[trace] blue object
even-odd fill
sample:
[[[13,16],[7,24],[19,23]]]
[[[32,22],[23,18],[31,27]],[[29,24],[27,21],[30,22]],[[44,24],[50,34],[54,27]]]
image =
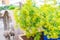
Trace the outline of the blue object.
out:
[[[58,40],[56,39],[50,38],[49,40]]]
[[[48,40],[47,36],[44,36],[44,40]]]
[[[60,40],[60,38],[56,39],[51,38],[49,39],[46,37],[48,36],[44,36],[44,40],[55,40]]]
[[[56,39],[59,40],[60,40],[60,38]]]
[[[60,37],[56,39],[52,38],[48,39],[46,34],[45,36],[44,34],[44,38],[43,36],[44,40],[60,40]]]

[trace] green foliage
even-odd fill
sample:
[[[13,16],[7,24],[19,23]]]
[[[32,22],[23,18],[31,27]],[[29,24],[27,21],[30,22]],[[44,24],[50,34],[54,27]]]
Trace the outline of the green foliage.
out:
[[[41,5],[40,12],[41,10],[41,14],[43,17],[43,22],[46,24],[43,25],[44,33],[44,34],[48,36],[48,38],[58,38],[58,37],[60,34],[60,29],[59,31],[60,25],[60,20],[59,22],[60,18],[60,10],[59,12],[60,9],[57,9],[57,7],[54,7],[50,5],[43,5],[42,7]]]
[[[40,40],[40,36],[41,34],[40,33],[36,33],[36,35],[34,39],[35,40]]]
[[[4,9],[3,7],[0,7],[0,11]]]
[[[24,30],[26,32],[26,36],[29,38],[31,36],[36,37],[33,39],[35,40],[39,40],[40,39],[41,31],[44,31],[44,35],[47,35],[48,38],[58,38],[58,37],[60,34],[60,8],[59,10],[60,7],[55,7],[51,5],[47,4],[42,5],[40,8],[35,7],[32,2],[33,1],[27,0],[26,4],[23,5],[20,11],[19,7],[18,9],[17,7],[14,11],[14,16],[17,24],[19,24],[20,28]],[[42,29],[41,30],[41,28],[42,28]],[[36,35],[37,36],[35,36],[35,35]]]
[[[2,6],[1,5],[0,10],[12,10],[16,8],[18,6],[10,5],[8,6]]]
[[[28,0],[26,4],[22,6],[21,10],[18,10],[18,8],[15,9],[15,11],[14,11],[15,14],[14,15],[15,16],[15,19],[18,25],[19,24],[20,28],[22,28],[26,32],[26,36],[29,38],[29,37],[33,36],[34,37],[36,35],[35,40],[39,39],[40,38],[40,35],[38,36],[38,34],[35,33],[38,33],[38,28],[41,26],[39,24],[40,23],[40,13],[39,13],[40,11],[39,11],[39,8],[38,8],[32,5],[32,2]],[[38,38],[37,38],[38,37]]]
[[[12,10],[16,8],[16,7],[17,6],[11,5],[7,8],[10,10]]]

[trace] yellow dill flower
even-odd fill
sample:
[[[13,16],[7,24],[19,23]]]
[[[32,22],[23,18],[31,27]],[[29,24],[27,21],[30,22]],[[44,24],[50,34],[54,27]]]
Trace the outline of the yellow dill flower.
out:
[[[58,38],[58,35],[55,33],[54,32],[51,36],[51,38]]]
[[[58,30],[60,30],[60,26],[58,26]]]
[[[27,0],[26,3],[29,7],[30,6],[32,5],[32,1],[31,0]]]

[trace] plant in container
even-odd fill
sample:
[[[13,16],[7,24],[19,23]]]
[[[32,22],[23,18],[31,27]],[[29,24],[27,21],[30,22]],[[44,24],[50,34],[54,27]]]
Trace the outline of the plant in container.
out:
[[[42,20],[40,16],[40,11],[39,11],[39,8],[36,7],[33,4],[32,0],[27,0],[27,2],[22,6],[21,10],[15,9],[14,17],[15,17],[16,22],[20,26],[21,29],[23,29],[25,31],[26,35],[25,35],[22,37],[23,38],[23,40],[40,40],[40,37],[41,37],[42,26],[44,22]],[[41,40],[43,40],[43,38]],[[40,24],[41,24],[41,27]],[[42,24],[41,23],[42,23]]]
[[[60,9],[56,6],[55,8],[54,6],[49,4],[45,4],[41,6],[39,7],[41,8],[36,8],[38,7],[34,6],[32,0],[27,0],[27,2],[23,5],[21,9],[17,8],[15,10],[14,15],[16,22],[20,27],[22,29],[25,31],[26,35],[21,38],[24,38],[24,40],[44,40],[43,38],[41,39],[41,34],[42,36],[41,31],[44,31],[44,35],[48,35],[46,36],[50,39],[51,38],[58,38],[60,34]]]

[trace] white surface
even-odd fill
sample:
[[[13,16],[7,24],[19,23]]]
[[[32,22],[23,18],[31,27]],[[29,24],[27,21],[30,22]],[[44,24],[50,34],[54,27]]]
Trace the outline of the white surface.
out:
[[[5,39],[3,35],[4,32],[3,23],[2,21],[4,20],[0,19],[0,40],[5,40]]]

